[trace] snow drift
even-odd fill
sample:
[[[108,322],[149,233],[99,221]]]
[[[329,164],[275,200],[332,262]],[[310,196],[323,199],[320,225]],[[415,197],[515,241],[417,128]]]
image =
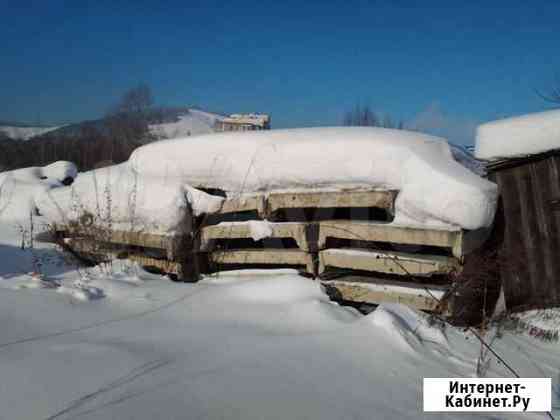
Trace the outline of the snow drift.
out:
[[[396,204],[397,220],[422,224],[434,224],[473,229],[489,226],[492,222],[495,209],[497,189],[494,184],[477,176],[454,160],[449,146],[444,139],[409,131],[359,127],[315,128],[236,133],[222,133],[196,138],[182,138],[152,143],[135,150],[128,163],[135,174],[143,176],[179,180],[194,187],[223,189],[230,195],[234,195],[282,189],[329,188],[367,188],[396,189],[400,191]]]
[[[59,161],[44,167],[32,167],[9,171],[0,173],[0,219],[5,220],[20,219],[22,216],[29,217],[30,213],[34,213],[37,207],[36,198],[42,195],[41,193],[64,186],[63,182],[76,178],[77,174],[77,168],[72,162]]]
[[[497,160],[504,158],[520,157],[544,152],[560,148],[560,110],[554,110],[536,113],[493,121],[479,126],[477,130],[475,154],[477,158],[487,160]]]
[[[39,196],[36,201],[41,213],[50,220],[59,223],[66,223],[70,220],[77,220],[85,211],[95,217],[95,223],[106,222],[116,227],[120,225],[127,229],[157,233],[164,233],[180,230],[188,206],[192,206],[193,214],[211,213],[218,210],[223,200],[219,197],[212,196],[193,188],[176,178],[163,178],[138,174],[131,171],[127,163],[125,163],[82,173],[71,187],[47,192]]]

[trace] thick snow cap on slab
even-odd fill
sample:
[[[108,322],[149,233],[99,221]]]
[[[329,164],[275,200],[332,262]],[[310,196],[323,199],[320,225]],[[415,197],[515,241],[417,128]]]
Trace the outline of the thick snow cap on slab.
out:
[[[198,188],[214,188],[226,191],[228,196],[281,189],[362,188],[396,189],[400,191],[396,202],[397,218],[421,224],[436,224],[473,229],[489,226],[492,222],[495,209],[497,189],[494,184],[474,174],[455,161],[446,140],[410,131],[363,127],[344,127],[340,128],[314,128],[214,134],[196,138],[188,137],[152,143],[135,150],[129,161],[130,168],[138,175],[180,181]]]
[[[156,233],[165,233],[181,230],[189,204],[195,215],[216,212],[221,206],[222,198],[209,195],[184,184],[179,180],[139,175],[133,172],[126,163],[98,169],[80,174],[72,186],[44,192],[35,199],[39,212],[52,222],[64,224],[77,219],[86,212],[94,216],[94,222],[102,226],[109,223],[114,227]]]
[[[36,198],[42,194],[50,190],[63,187],[63,182],[70,178],[74,179],[77,175],[77,168],[73,163],[64,161],[59,161],[43,167],[29,167],[0,173],[0,221],[5,220],[19,219],[26,217],[35,212],[36,207]]]
[[[560,148],[560,110],[553,110],[544,112],[536,113],[493,121],[479,126],[477,130],[475,154],[477,158],[487,160],[495,160],[518,157],[541,153]]]

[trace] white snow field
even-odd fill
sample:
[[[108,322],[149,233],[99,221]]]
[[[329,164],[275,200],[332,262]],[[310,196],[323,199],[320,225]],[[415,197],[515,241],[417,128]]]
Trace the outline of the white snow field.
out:
[[[443,330],[428,324],[426,316],[399,305],[382,306],[366,317],[329,301],[318,282],[298,276],[294,270],[236,271],[207,277],[195,284],[175,283],[123,261],[92,268],[83,268],[62,257],[52,244],[36,242],[34,249],[20,249],[21,235],[13,223],[0,220],[0,419],[246,419],[364,419],[473,418],[471,414],[422,414],[422,377],[474,377],[480,346],[473,336],[451,326]],[[540,341],[522,333],[504,332],[500,339],[493,330],[487,335],[496,351],[524,377],[551,377],[554,387],[553,403],[556,415],[560,414],[560,385],[558,379],[560,344]],[[544,414],[479,414],[475,418],[498,419],[524,418],[545,419]],[[498,378],[510,374],[492,358],[485,376]]]
[[[530,114],[493,121],[479,126],[477,130],[475,154],[477,158],[487,160],[495,160],[519,157],[541,153],[551,150],[560,149],[560,110],[553,110]]]
[[[187,204],[185,197],[191,197],[195,212],[201,213],[219,209],[222,198],[208,195],[190,186],[222,189],[231,197],[275,190],[376,188],[398,190],[395,225],[422,226],[452,230],[461,228],[476,229],[491,225],[496,207],[497,187],[464,167],[455,160],[446,141],[436,137],[406,131],[375,128],[350,128],[346,127],[280,130],[237,133],[224,133],[154,142],[135,150],[129,161],[121,165],[81,174],[72,187],[55,190],[37,200],[41,213],[56,221],[66,218],[75,210],[85,209],[96,215],[104,212],[110,201],[112,216],[116,223],[133,223],[151,231],[174,231],[180,225],[182,210]]]
[[[178,121],[174,122],[158,124],[150,124],[150,132],[159,139],[167,139],[208,134],[215,132],[215,123],[224,116],[217,114],[192,108],[187,113],[178,117]]]

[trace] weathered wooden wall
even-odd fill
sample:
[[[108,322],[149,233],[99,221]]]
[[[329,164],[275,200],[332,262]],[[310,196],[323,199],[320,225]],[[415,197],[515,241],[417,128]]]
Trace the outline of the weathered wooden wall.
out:
[[[546,307],[560,305],[560,152],[540,155],[525,159],[510,160],[496,163],[489,166],[490,178],[498,184],[503,206],[504,239],[500,251],[501,275],[508,308],[514,310],[530,307]]]

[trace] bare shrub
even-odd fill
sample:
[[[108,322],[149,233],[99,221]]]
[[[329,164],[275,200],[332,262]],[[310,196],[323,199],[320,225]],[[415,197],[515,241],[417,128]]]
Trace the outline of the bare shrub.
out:
[[[358,103],[353,109],[346,112],[343,118],[343,125],[348,126],[362,126],[377,127],[399,129],[403,129],[404,125],[402,121],[395,121],[388,115],[380,116],[373,111],[371,109],[368,105],[363,106]]]

